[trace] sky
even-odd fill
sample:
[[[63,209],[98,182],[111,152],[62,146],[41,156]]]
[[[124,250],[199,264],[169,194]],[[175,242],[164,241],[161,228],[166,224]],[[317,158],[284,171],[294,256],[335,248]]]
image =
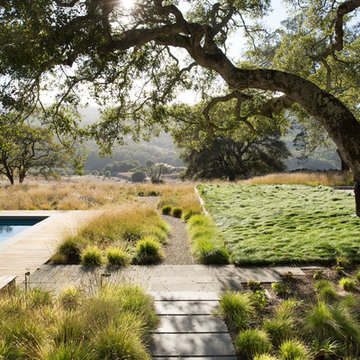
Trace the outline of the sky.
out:
[[[272,0],[271,4],[272,10],[264,19],[264,23],[273,30],[274,30],[280,27],[282,21],[287,18],[286,8],[281,0]],[[229,45],[228,52],[229,56],[234,59],[240,59],[243,54],[246,47],[246,40],[243,35],[241,31],[236,33],[229,39],[228,44]],[[195,104],[201,100],[200,95],[190,91],[183,92],[177,97],[178,101],[187,103],[192,105]],[[186,7],[182,7],[182,10],[186,10]],[[187,3],[188,7],[190,5]]]

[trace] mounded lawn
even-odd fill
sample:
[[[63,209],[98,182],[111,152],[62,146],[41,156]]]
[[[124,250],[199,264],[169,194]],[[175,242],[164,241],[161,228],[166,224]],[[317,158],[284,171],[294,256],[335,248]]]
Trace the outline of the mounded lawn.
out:
[[[350,193],[338,191],[327,187],[319,187],[279,185],[254,185],[250,184],[234,185],[198,185],[199,191],[205,201],[207,210],[211,213],[225,240],[228,249],[231,254],[231,262],[240,265],[246,265],[304,263],[335,263],[338,257],[346,258],[353,263],[360,263],[360,220],[355,214],[353,197]]]

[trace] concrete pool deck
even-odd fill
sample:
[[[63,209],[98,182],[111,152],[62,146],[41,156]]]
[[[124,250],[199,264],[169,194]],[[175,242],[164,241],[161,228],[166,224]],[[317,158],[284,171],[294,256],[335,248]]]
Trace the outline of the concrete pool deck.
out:
[[[74,233],[93,217],[102,212],[100,211],[83,210],[65,211],[59,211],[24,210],[20,211],[0,211],[0,218],[11,217],[11,218],[38,217],[47,217],[46,219],[12,237],[0,244],[0,277],[16,277],[16,283],[23,282],[25,271],[32,273],[46,263],[54,253],[58,243],[65,235]]]

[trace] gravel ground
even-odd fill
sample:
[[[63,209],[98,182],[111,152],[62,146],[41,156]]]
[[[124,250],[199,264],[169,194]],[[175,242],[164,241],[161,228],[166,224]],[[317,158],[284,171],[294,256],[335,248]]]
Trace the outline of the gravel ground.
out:
[[[168,265],[188,265],[194,263],[192,257],[189,238],[186,229],[185,224],[182,219],[175,218],[171,216],[162,215],[163,221],[167,223],[171,226],[172,230],[167,243],[164,247],[165,258],[161,264]]]
[[[165,255],[165,259],[159,264],[168,265],[185,265],[194,264],[193,258],[191,252],[191,247],[189,238],[187,232],[185,223],[180,219],[170,216],[161,215],[163,221],[169,224],[172,230],[167,243],[163,248]],[[159,199],[158,197],[142,197],[140,200],[155,207]]]

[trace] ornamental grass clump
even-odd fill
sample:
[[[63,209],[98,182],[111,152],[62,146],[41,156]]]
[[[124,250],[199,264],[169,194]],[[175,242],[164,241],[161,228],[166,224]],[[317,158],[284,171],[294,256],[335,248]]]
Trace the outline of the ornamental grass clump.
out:
[[[53,263],[63,263],[79,264],[81,260],[81,255],[87,247],[96,246],[106,254],[108,248],[112,248],[117,247],[122,248],[129,252],[135,247],[137,242],[148,236],[153,236],[162,243],[166,243],[170,228],[166,223],[162,221],[157,211],[150,206],[146,205],[128,205],[122,207],[120,206],[106,211],[102,214],[94,218],[90,221],[74,236],[66,238],[59,246],[56,253],[52,258]]]
[[[278,358],[274,356],[273,356],[270,354],[264,353],[266,354],[257,355],[252,359],[255,360],[278,360]]]
[[[350,292],[354,291],[356,289],[357,283],[356,285],[356,280],[352,278],[343,278],[339,280],[339,286],[345,290],[345,291]]]
[[[263,325],[263,329],[268,335],[273,345],[277,346],[284,341],[289,339],[293,337],[294,333],[294,322],[292,317],[285,317],[275,316],[274,318],[270,319],[264,321]]]
[[[89,246],[82,252],[81,257],[81,263],[82,265],[91,266],[97,266],[102,265],[103,261],[102,256],[102,251],[96,246]]]
[[[322,288],[321,288],[318,295],[320,300],[324,301],[326,303],[333,303],[338,300],[338,295],[336,291],[333,287],[324,287]]]
[[[164,258],[164,254],[160,243],[155,237],[149,236],[137,242],[132,260],[133,264],[146,265],[155,264],[159,262]]]
[[[331,288],[333,287],[332,283],[328,280],[323,279],[318,281],[317,281],[314,286],[317,291],[319,291],[324,288]]]
[[[57,248],[56,252],[52,258],[52,262],[59,264],[63,263],[72,264],[78,264],[81,260],[81,254],[83,250],[86,246],[86,242],[83,238],[78,236],[69,237],[62,241]]]
[[[279,305],[276,309],[273,318],[265,320],[263,324],[263,328],[265,332],[269,335],[273,345],[278,346],[283,342],[294,337],[296,334],[296,324],[297,320],[295,315],[296,315],[297,302],[294,300],[286,300]]]
[[[297,340],[287,340],[280,345],[278,353],[281,360],[309,360],[312,358],[311,357],[308,350],[304,344]]]
[[[241,331],[235,340],[234,343],[237,353],[241,359],[253,359],[254,356],[266,353],[270,350],[271,344],[267,334],[264,331],[256,329],[246,329],[248,330]]]
[[[161,210],[162,214],[165,215],[170,215],[172,211],[172,206],[168,205],[166,205],[162,207]]]
[[[130,255],[123,249],[115,247],[114,247],[107,249],[106,255],[107,261],[109,265],[118,266],[124,266],[130,264],[131,260]]]
[[[219,313],[223,315],[226,320],[228,320],[233,327],[238,330],[246,328],[249,324],[252,316],[255,314],[255,310],[252,299],[251,294],[247,293],[240,293],[228,290],[224,293],[222,293],[220,298],[219,305]]]
[[[304,329],[304,335],[315,338],[319,341],[323,341],[330,339],[349,345],[352,344],[359,344],[360,340],[360,328],[356,321],[345,306],[341,304],[329,305],[324,302],[320,301],[313,305],[308,312],[305,318]]]
[[[58,296],[53,296],[51,302],[42,300],[36,302],[36,306],[29,306],[34,296],[38,299],[48,299],[48,294],[39,289],[26,293],[18,292],[14,295],[3,295],[0,299],[0,358],[17,360],[34,359],[59,360],[87,360],[112,359],[147,360],[151,358],[147,351],[147,346],[151,331],[158,325],[158,318],[155,313],[153,300],[138,287],[124,284],[120,286],[91,287],[84,289],[68,289]]]
[[[74,310],[78,307],[80,303],[81,293],[77,288],[73,287],[69,287],[62,292],[59,298],[60,302],[60,303],[65,310]]]
[[[325,302],[326,303],[331,303],[335,302],[338,298],[338,295],[331,282],[327,280],[320,280],[315,283],[315,289],[317,290],[319,299]]]
[[[183,208],[176,207],[172,209],[172,213],[173,217],[180,218],[182,217],[183,210],[181,209]]]

